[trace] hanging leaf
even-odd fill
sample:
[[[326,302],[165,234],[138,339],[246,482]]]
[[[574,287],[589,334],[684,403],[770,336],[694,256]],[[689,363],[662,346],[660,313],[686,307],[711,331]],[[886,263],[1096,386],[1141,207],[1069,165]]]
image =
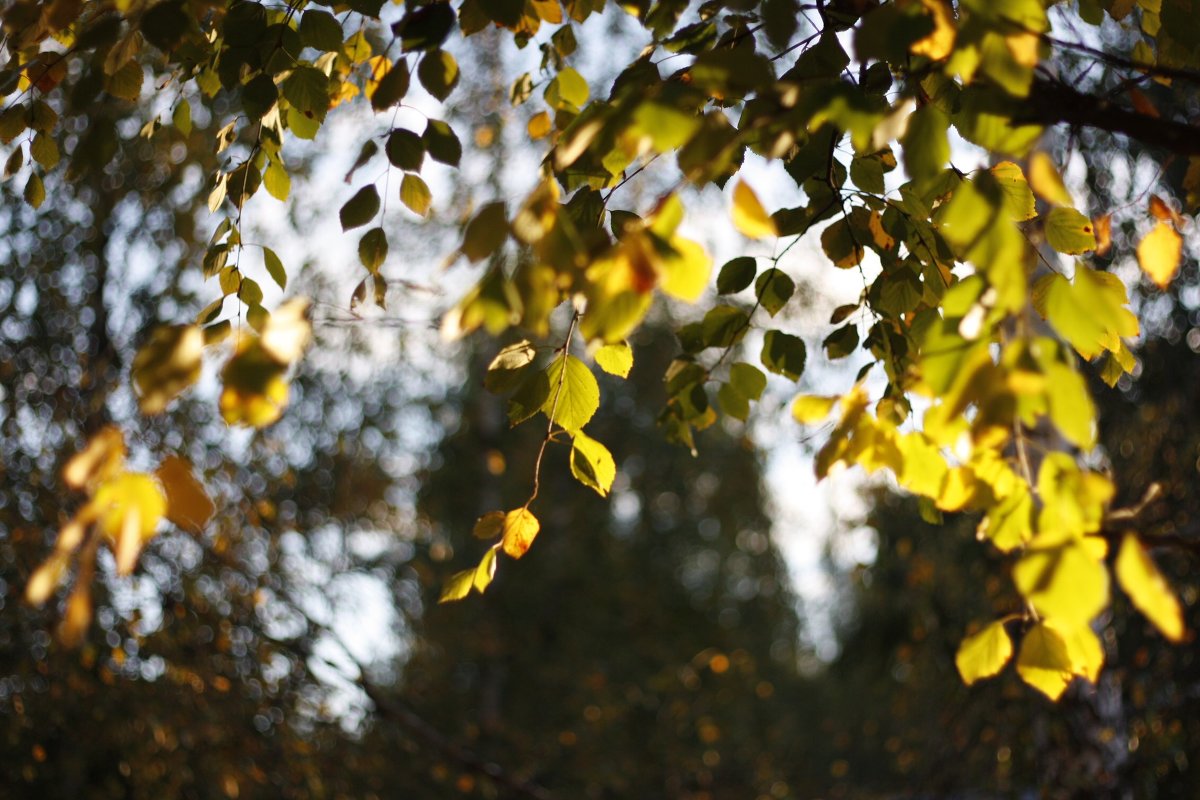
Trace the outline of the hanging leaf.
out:
[[[599,406],[599,388],[594,376],[585,364],[575,356],[557,357],[545,372],[549,387],[549,392],[540,409],[559,426],[571,432],[579,431],[592,418]]]
[[[1133,534],[1127,534],[1123,539],[1117,558],[1114,571],[1121,586],[1133,603],[1155,626],[1165,637],[1174,642],[1182,641],[1184,633],[1182,610],[1179,601],[1152,559]]]
[[[419,216],[428,218],[432,202],[432,195],[428,186],[420,176],[413,174],[405,174],[401,182],[400,193],[401,200],[405,206]]]
[[[732,218],[735,226],[743,235],[753,239],[773,237],[778,235],[774,222],[764,208],[754,192],[744,181],[739,180],[734,188],[733,195]]]
[[[633,365],[633,355],[630,346],[625,342],[605,345],[597,350],[594,357],[598,366],[607,373],[623,378],[627,377]]]
[[[138,395],[140,408],[144,414],[151,415],[162,413],[173,399],[199,379],[204,342],[204,337],[199,325],[182,325],[178,326],[158,326],[148,340],[139,350],[133,361],[131,372],[134,385]]]
[[[501,546],[505,553],[515,559],[519,559],[527,552],[540,529],[540,523],[536,517],[525,508],[511,510],[505,515],[503,534]]]
[[[572,475],[584,485],[594,489],[602,497],[607,496],[616,474],[616,467],[612,455],[604,445],[580,431],[573,433],[573,443],[570,464]]]
[[[1043,623],[1030,628],[1024,635],[1017,660],[1017,671],[1022,679],[1055,702],[1075,677],[1071,658],[1066,645],[1059,633]]]
[[[1047,241],[1055,250],[1065,254],[1078,254],[1095,249],[1097,244],[1091,220],[1073,208],[1058,207],[1051,210],[1045,217],[1045,233]]]
[[[756,262],[754,258],[745,256],[732,259],[722,266],[717,279],[717,291],[721,294],[733,294],[741,291],[748,287],[753,281],[756,273]]]
[[[372,221],[378,213],[380,208],[380,199],[375,185],[370,184],[363,187],[342,206],[339,212],[339,217],[344,231],[365,225]]]
[[[989,678],[999,673],[1012,657],[1013,649],[1011,640],[1002,621],[996,621],[974,634],[965,638],[959,646],[955,660],[956,666],[965,684],[970,685],[979,680]]]
[[[1177,274],[1182,254],[1182,237],[1169,225],[1160,221],[1154,227],[1141,241],[1137,247],[1137,256],[1140,267],[1160,289],[1166,289]]]
[[[197,534],[201,533],[215,512],[215,506],[202,485],[195,477],[191,464],[183,458],[173,455],[166,457],[154,475],[165,489],[166,501],[166,518],[182,529]]]

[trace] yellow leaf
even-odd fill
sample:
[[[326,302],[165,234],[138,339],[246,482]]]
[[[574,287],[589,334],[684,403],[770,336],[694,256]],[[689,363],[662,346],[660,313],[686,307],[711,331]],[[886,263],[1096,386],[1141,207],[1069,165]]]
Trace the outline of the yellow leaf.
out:
[[[948,0],[920,0],[929,12],[935,28],[932,33],[912,44],[910,49],[913,54],[925,56],[936,62],[948,57],[953,50],[956,37],[956,30],[952,9]]]
[[[1160,289],[1166,289],[1178,271],[1182,250],[1182,237],[1165,222],[1158,222],[1150,233],[1145,236],[1137,247],[1137,258],[1142,269]]]
[[[733,198],[732,218],[735,226],[742,234],[750,238],[755,239],[777,236],[778,232],[775,224],[762,205],[753,190],[743,181],[739,180],[734,189]]]
[[[708,285],[711,274],[712,263],[702,246],[695,242],[681,237],[674,237],[669,241],[673,253],[661,254],[657,265],[662,277],[660,286],[665,293],[688,302],[694,302],[698,300]]]
[[[1124,537],[1115,565],[1115,574],[1120,584],[1135,606],[1171,641],[1178,642],[1183,638],[1184,626],[1181,607],[1179,601],[1149,555],[1132,533]]]
[[[473,587],[476,569],[472,568],[455,573],[447,581],[438,602],[440,604],[460,600],[466,597]]]
[[[472,587],[480,593],[484,592],[494,577],[496,569],[496,550],[494,546],[487,550],[474,571],[472,579]]]
[[[71,554],[65,551],[56,550],[33,572],[26,586],[25,597],[27,603],[36,606],[43,605],[60,585],[66,576]]]
[[[179,325],[175,326],[161,326],[155,329],[146,343],[140,348],[133,361],[131,374],[139,399],[139,404],[143,413],[150,415],[161,413],[176,396],[199,378],[205,337],[199,325]]]
[[[521,558],[528,550],[540,529],[540,524],[536,517],[524,507],[510,511],[505,517],[502,546],[505,553],[515,559]]]
[[[169,520],[180,528],[197,534],[202,532],[214,513],[215,507],[200,481],[195,477],[191,464],[183,458],[173,455],[166,457],[155,474],[165,490],[167,505],[166,515]]]
[[[800,395],[795,398],[792,405],[792,413],[797,422],[806,425],[812,425],[824,421],[829,415],[838,398],[833,396]]]
[[[948,470],[942,484],[939,495],[935,501],[937,507],[943,511],[954,512],[962,509],[974,498],[976,491],[976,482],[973,470],[968,467],[959,466]]]
[[[1032,547],[1014,566],[1012,576],[1017,589],[1044,616],[1054,618],[1068,625],[1084,626],[1104,608],[1108,601],[1109,577],[1103,563],[1097,561],[1083,544],[1077,540],[1055,547],[1037,547],[1039,539],[1035,539]]]
[[[1052,204],[1064,206],[1073,206],[1073,200],[1053,162],[1047,154],[1041,151],[1037,151],[1030,156],[1028,175],[1029,182],[1034,192],[1043,199]]]
[[[1027,631],[1023,639],[1017,661],[1017,671],[1022,679],[1054,701],[1060,697],[1075,676],[1071,658],[1066,644],[1059,632],[1043,623],[1035,626]]]
[[[299,358],[310,337],[311,326],[308,320],[309,301],[305,298],[295,298],[284,303],[271,314],[261,332],[261,346],[266,353],[281,364],[289,365]]]
[[[1005,39],[1005,44],[1016,63],[1024,67],[1032,68],[1037,66],[1039,59],[1038,51],[1040,38],[1038,34],[1032,31],[1022,31],[1018,33],[1007,35]]]
[[[596,350],[594,358],[598,366],[606,372],[613,375],[624,378],[628,376],[633,364],[633,356],[631,348],[627,342],[605,345]]]
[[[970,685],[979,680],[991,677],[999,673],[1011,658],[1013,651],[1012,643],[1002,621],[996,621],[975,634],[965,638],[959,647],[954,661],[965,684]]]
[[[64,482],[71,488],[79,490],[101,483],[118,473],[124,461],[126,450],[122,432],[114,426],[107,426],[93,436],[83,450],[72,457],[65,466],[63,472]]]
[[[1104,663],[1104,652],[1100,641],[1089,625],[1070,626],[1053,619],[1047,619],[1044,624],[1059,634],[1066,648],[1072,673],[1095,684]]]
[[[539,139],[543,138],[549,134],[551,130],[552,124],[549,114],[543,110],[532,117],[527,124],[527,132],[532,139]]]
[[[126,472],[118,475],[100,486],[89,506],[95,511],[100,529],[111,541],[116,542],[125,534],[126,520],[135,515],[137,524],[128,533],[136,532],[141,541],[152,538],[167,509],[166,498],[158,483],[149,474]]]

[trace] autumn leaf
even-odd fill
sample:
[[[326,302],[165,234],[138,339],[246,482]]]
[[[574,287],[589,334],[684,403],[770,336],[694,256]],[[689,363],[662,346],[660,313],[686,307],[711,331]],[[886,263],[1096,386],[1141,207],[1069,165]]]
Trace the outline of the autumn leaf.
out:
[[[1137,256],[1140,267],[1161,290],[1169,286],[1178,270],[1182,252],[1182,238],[1170,225],[1159,221],[1137,246]]]

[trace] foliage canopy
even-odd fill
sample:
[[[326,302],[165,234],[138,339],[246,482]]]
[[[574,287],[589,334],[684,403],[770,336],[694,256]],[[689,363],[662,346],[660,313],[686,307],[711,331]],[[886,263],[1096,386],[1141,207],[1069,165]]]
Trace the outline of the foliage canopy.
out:
[[[206,362],[221,362],[219,412],[228,424],[263,428],[287,413],[290,374],[310,338],[306,300],[292,299],[269,312],[256,268],[285,290],[290,273],[272,247],[243,240],[242,209],[260,191],[288,202],[293,156],[305,140],[360,153],[347,177],[354,194],[337,210],[341,228],[361,232],[352,308],[385,299],[390,178],[360,178],[373,162],[401,172],[399,200],[425,217],[435,197],[423,173],[430,161],[457,167],[465,138],[445,119],[395,123],[418,91],[444,102],[471,76],[454,55],[458,39],[500,29],[520,48],[539,47],[542,69],[511,81],[510,102],[528,116],[526,136],[546,153],[536,176],[465,215],[460,244],[445,263],[467,261],[480,277],[440,322],[447,339],[484,331],[503,345],[482,378],[490,390],[508,396],[508,420],[545,426],[526,494],[479,518],[473,533],[492,542],[477,565],[448,579],[443,601],[485,591],[499,567],[538,545],[542,456],[549,444],[570,442],[570,474],[603,497],[613,489],[617,462],[589,425],[602,400],[598,371],[623,379],[638,355],[629,345],[658,296],[712,306],[676,331],[680,349],[663,374],[668,399],[657,420],[667,437],[690,448],[723,415],[745,421],[772,376],[799,383],[813,355],[780,314],[800,295],[780,260],[798,241],[816,241],[832,270],[856,270],[864,284],[858,302],[836,309],[820,348],[825,359],[860,358],[859,376],[839,393],[800,394],[791,407],[797,423],[827,426],[816,462],[819,477],[843,465],[889,471],[927,513],[979,512],[978,536],[1008,555],[1019,604],[964,638],[956,664],[968,684],[996,674],[1012,659],[1024,681],[1055,700],[1077,676],[1095,682],[1104,658],[1093,624],[1110,605],[1113,579],[1167,639],[1185,637],[1180,603],[1148,552],[1157,542],[1137,524],[1142,506],[1114,509],[1114,478],[1093,466],[1098,427],[1089,379],[1115,385],[1138,368],[1131,344],[1142,326],[1114,264],[1132,253],[1149,283],[1166,291],[1183,264],[1186,216],[1200,201],[1200,133],[1186,118],[1200,73],[1200,17],[1189,0],[982,0],[629,2],[621,5],[642,50],[605,86],[572,62],[580,26],[604,9],[603,0],[473,0],[383,5],[382,0],[270,3],[191,0],[19,0],[6,9],[0,140],[11,148],[6,171],[33,210],[54,205],[53,184],[108,170],[121,132],[102,109],[137,103],[145,136],[218,158],[204,192],[217,222],[198,265],[215,298],[196,318],[148,331],[129,376],[144,414],[159,414],[201,377]],[[216,510],[187,463],[168,455],[154,474],[127,467],[121,431],[104,427],[65,466],[62,483],[87,497],[27,586],[28,600],[45,603],[78,566],[62,631],[77,641],[91,618],[90,577],[98,546],[108,543],[123,574],[134,570],[143,544],[165,523],[201,530]],[[1145,148],[1175,199],[1145,192],[1136,205],[1108,209],[1083,166],[1114,145]],[[774,247],[773,257],[738,256],[716,270],[703,246],[685,234],[692,190],[711,185],[728,191],[730,233]],[[620,209],[621,187],[660,158],[675,163],[670,185],[649,208]],[[742,171],[758,160],[781,166],[794,205],[769,210]],[[359,142],[331,141],[328,121],[354,105],[369,105],[375,120]],[[959,170],[950,158],[978,158],[979,168]],[[1099,75],[1080,68],[1079,58],[1101,63]]]

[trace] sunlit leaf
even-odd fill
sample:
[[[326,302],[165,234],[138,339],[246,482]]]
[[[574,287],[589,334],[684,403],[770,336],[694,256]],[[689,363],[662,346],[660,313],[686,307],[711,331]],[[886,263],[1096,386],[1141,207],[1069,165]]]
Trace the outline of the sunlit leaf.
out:
[[[597,365],[607,373],[623,378],[627,377],[633,365],[633,357],[632,350],[626,342],[604,345],[597,350],[594,356]]]
[[[524,508],[520,508],[508,512],[505,517],[501,546],[505,553],[515,559],[519,559],[527,552],[540,529],[540,522],[531,512]]]
[[[1137,256],[1140,267],[1160,289],[1168,287],[1178,271],[1182,253],[1182,238],[1169,224],[1159,221],[1154,227],[1141,241],[1137,247]]]
[[[569,355],[564,358],[556,358],[546,370],[549,393],[541,407],[542,411],[556,423],[566,430],[574,432],[580,430],[592,418],[599,406],[599,387],[590,369],[578,358]]]
[[[1181,641],[1185,632],[1180,602],[1155,564],[1134,534],[1127,534],[1123,539],[1115,564],[1114,571],[1120,585],[1136,607],[1146,616],[1165,637],[1174,642]]]
[[[573,443],[570,462],[571,474],[583,484],[592,488],[603,497],[608,494],[616,474],[615,462],[609,450],[601,443],[589,437],[581,431],[576,431],[573,435]]]
[[[1012,657],[1013,649],[1011,640],[1002,621],[996,621],[974,634],[965,638],[961,643],[956,654],[955,664],[965,684],[970,685],[979,680],[991,677],[999,673]]]
[[[1058,632],[1043,623],[1034,626],[1025,632],[1017,659],[1017,671],[1022,679],[1054,701],[1060,697],[1075,676],[1072,660],[1062,637]]]
[[[1029,182],[1034,192],[1044,200],[1052,204],[1069,207],[1073,205],[1073,200],[1069,192],[1066,188],[1058,171],[1048,155],[1041,151],[1036,151],[1030,156],[1029,165]]]
[[[733,192],[732,218],[736,228],[744,235],[753,239],[774,237],[778,235],[774,222],[764,208],[754,192],[745,181],[738,180]]]
[[[1058,207],[1051,210],[1045,217],[1045,231],[1047,242],[1057,251],[1067,254],[1079,254],[1096,248],[1097,244],[1094,230],[1091,220],[1073,208]]]

